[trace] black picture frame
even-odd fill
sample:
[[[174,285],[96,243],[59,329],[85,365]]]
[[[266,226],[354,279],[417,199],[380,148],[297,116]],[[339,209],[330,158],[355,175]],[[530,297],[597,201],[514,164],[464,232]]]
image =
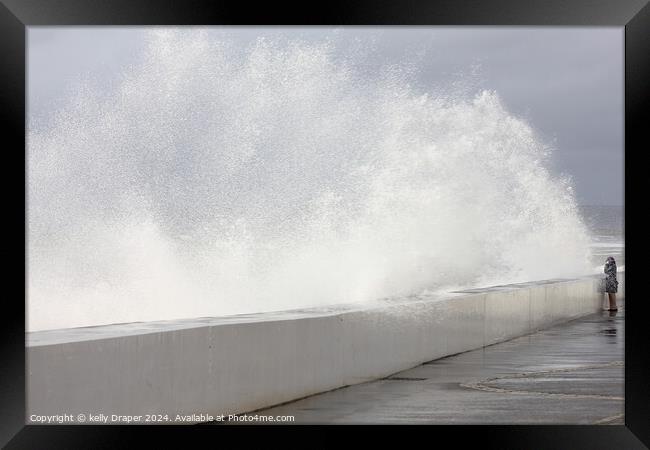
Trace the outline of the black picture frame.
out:
[[[0,119],[4,132],[3,211],[3,222],[7,229],[4,245],[5,262],[11,261],[3,272],[6,277],[0,363],[0,444],[9,448],[122,448],[131,438],[149,429],[143,426],[25,426],[25,340],[26,258],[25,203],[26,27],[41,25],[400,25],[599,26],[625,26],[625,197],[643,189],[634,171],[644,169],[637,161],[648,147],[644,138],[648,121],[650,66],[650,7],[646,0],[583,0],[577,1],[547,0],[435,1],[417,0],[395,1],[380,0],[334,1],[285,5],[275,2],[255,4],[243,1],[115,0],[111,1],[59,0],[0,0],[0,48],[2,56],[0,67]],[[626,302],[625,395],[625,426],[437,426],[431,437],[437,441],[450,437],[458,446],[470,439],[480,443],[482,448],[513,448],[632,449],[650,446],[650,354],[645,346],[650,340],[650,328],[644,323],[646,307],[641,297],[639,260],[643,251],[631,246],[641,234],[635,233],[630,208],[626,208],[626,294],[630,294],[630,301]],[[165,426],[156,429],[157,438],[167,439],[169,430],[178,430],[194,437],[225,427]],[[328,439],[321,434],[320,445]],[[24,191],[19,189],[22,177]]]

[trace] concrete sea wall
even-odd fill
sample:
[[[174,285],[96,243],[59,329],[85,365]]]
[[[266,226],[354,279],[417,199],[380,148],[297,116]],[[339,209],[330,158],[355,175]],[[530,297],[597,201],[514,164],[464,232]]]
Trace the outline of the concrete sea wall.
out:
[[[215,416],[247,412],[343,386],[380,378],[434,359],[500,342],[597,311],[604,305],[604,294],[599,293],[597,276],[570,280],[550,280],[455,292],[443,297],[423,297],[379,301],[371,304],[339,305],[323,308],[222,317],[112,325],[27,333],[27,423],[42,423],[48,416],[68,414],[72,423],[97,420],[107,423],[144,422],[151,418],[176,423],[177,416],[208,414]],[[620,272],[619,297],[624,297],[624,272]]]

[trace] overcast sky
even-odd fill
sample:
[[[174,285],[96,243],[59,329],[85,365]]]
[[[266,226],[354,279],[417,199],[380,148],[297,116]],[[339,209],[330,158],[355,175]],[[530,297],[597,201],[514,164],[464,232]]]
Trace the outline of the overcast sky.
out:
[[[495,89],[512,113],[526,119],[546,141],[554,145],[553,168],[556,174],[567,174],[573,177],[579,204],[623,205],[623,93],[623,28],[515,27],[345,27],[336,29],[321,27],[214,27],[211,32],[229,37],[244,47],[259,36],[299,38],[307,40],[333,39],[339,48],[369,44],[375,50],[364,61],[364,71],[389,63],[411,61],[419,68],[418,82],[422,89],[461,81],[475,88]],[[115,75],[137,61],[144,44],[144,27],[28,27],[28,106],[31,117],[46,118],[66,101],[68,90],[80,76],[88,74],[101,85],[103,80],[108,86]]]

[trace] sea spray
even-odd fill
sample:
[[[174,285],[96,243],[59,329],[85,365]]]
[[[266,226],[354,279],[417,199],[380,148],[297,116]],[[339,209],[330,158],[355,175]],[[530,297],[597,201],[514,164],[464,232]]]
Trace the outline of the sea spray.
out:
[[[334,44],[260,39],[244,51],[199,31],[171,31],[160,29],[150,32],[141,63],[121,72],[110,96],[84,82],[48,124],[28,129],[28,328],[32,330],[276,310],[374,299],[461,287],[579,275],[589,271],[589,236],[577,210],[570,181],[549,172],[550,149],[526,122],[511,115],[492,90],[465,95],[439,89],[414,89],[410,72],[393,66],[369,77],[356,67],[354,58],[336,58]]]

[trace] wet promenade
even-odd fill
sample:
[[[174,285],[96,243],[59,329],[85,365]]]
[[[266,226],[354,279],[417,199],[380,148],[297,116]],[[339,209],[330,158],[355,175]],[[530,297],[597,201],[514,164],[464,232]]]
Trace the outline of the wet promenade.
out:
[[[430,362],[377,381],[342,388],[257,412],[266,415],[294,415],[296,423],[337,423],[346,424],[369,423],[489,424],[622,424],[624,420],[624,304],[620,304],[618,313],[604,311],[506,342]]]

